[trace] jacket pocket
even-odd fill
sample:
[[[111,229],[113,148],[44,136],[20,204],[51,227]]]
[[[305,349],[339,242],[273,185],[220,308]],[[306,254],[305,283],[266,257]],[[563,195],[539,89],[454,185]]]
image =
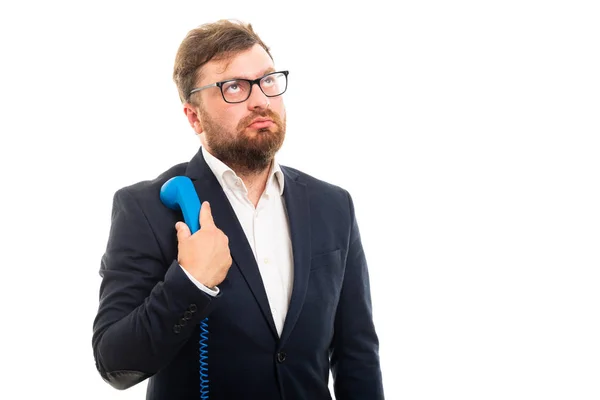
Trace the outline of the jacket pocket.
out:
[[[330,252],[318,254],[311,257],[311,265],[310,269],[311,271],[323,268],[330,268],[339,269],[341,262],[341,252],[340,248]]]

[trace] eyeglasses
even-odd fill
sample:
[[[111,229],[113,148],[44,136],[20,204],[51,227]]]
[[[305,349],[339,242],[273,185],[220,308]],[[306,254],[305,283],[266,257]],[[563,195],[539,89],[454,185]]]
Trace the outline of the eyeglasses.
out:
[[[275,97],[284,93],[287,88],[287,77],[290,71],[279,71],[270,73],[254,80],[240,79],[235,79],[218,82],[204,86],[199,88],[195,88],[190,91],[189,96],[195,93],[211,87],[219,87],[224,101],[228,103],[240,103],[246,101],[250,96],[254,84],[258,84],[262,92],[268,97]]]

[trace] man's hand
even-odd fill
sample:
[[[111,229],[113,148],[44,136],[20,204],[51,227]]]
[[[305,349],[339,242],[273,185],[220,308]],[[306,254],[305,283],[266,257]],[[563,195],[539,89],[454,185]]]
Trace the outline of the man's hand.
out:
[[[178,263],[197,280],[207,287],[213,289],[224,280],[232,263],[228,238],[221,230],[216,227],[213,219],[209,203],[205,201],[202,205],[199,216],[200,224],[200,229],[192,235],[188,226],[183,222],[178,222],[175,226],[177,231],[178,247]]]

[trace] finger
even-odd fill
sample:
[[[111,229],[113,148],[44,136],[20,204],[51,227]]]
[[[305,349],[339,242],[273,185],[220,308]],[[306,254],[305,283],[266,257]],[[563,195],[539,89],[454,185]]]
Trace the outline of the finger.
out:
[[[191,233],[189,228],[185,223],[180,221],[176,223],[175,227],[177,232],[177,236],[178,242],[182,242],[181,241],[186,239],[191,236]]]
[[[208,201],[206,201],[202,204],[199,217],[201,229],[206,228],[215,227],[215,225],[212,214],[210,205]]]

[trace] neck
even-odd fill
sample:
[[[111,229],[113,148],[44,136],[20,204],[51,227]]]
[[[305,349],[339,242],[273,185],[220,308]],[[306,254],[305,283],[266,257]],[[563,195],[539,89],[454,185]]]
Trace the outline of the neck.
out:
[[[250,193],[261,193],[265,190],[269,173],[271,169],[271,164],[267,167],[259,172],[251,172],[246,169],[237,167],[231,167],[234,171],[242,180]]]
[[[235,172],[242,180],[248,191],[248,198],[255,208],[257,207],[261,197],[265,191],[270,171],[270,167],[258,173],[247,173],[245,174],[241,171],[232,168]]]

